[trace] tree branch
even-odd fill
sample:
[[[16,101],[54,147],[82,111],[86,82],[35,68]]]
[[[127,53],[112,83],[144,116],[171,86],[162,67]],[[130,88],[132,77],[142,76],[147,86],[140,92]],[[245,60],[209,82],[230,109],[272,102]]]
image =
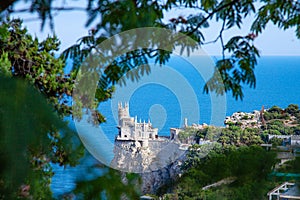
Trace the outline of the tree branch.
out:
[[[225,18],[223,21],[223,22],[221,30],[219,36],[222,48],[222,55],[223,61],[225,58],[225,49],[223,40],[223,36],[222,35],[225,28],[226,20]]]
[[[199,28],[210,18],[216,13],[220,11],[225,8],[230,6],[239,1],[237,0],[234,0],[230,1],[230,2],[219,7],[206,16],[192,31],[187,34],[189,36],[190,36],[195,32],[196,32],[198,28]]]

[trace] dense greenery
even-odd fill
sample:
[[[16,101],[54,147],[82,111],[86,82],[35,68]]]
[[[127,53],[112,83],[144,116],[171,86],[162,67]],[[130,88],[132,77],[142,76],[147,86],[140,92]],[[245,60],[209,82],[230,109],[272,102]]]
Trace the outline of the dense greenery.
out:
[[[277,155],[273,152],[266,151],[262,148],[258,146],[244,146],[239,148],[232,146],[227,148],[216,147],[210,151],[208,155],[200,159],[184,174],[179,178],[178,183],[174,189],[174,195],[179,199],[246,199],[244,200],[253,199],[264,199],[266,194],[274,185],[267,181],[268,174],[271,172],[276,162],[275,155]],[[221,188],[213,187],[206,190],[202,190],[203,187],[221,180],[225,180],[224,183],[227,186],[222,186]],[[200,148],[196,146],[192,148]]]
[[[173,193],[166,195],[162,195],[164,199],[246,199],[264,199],[267,192],[278,184],[276,180],[280,181],[281,179],[268,178],[268,176],[274,169],[275,164],[279,164],[276,158],[277,151],[267,151],[258,145],[266,142],[271,143],[273,147],[279,146],[283,144],[283,139],[275,138],[268,140],[267,134],[290,135],[295,134],[299,134],[299,126],[297,116],[299,112],[299,107],[295,104],[291,104],[285,110],[275,105],[264,112],[265,123],[261,128],[253,128],[249,127],[243,128],[234,124],[230,124],[227,128],[220,128],[208,126],[203,129],[197,129],[189,128],[179,133],[179,138],[184,142],[188,140],[192,140],[197,143],[190,147],[182,167],[186,171],[177,181],[177,185],[173,187]],[[299,157],[296,158],[282,165],[277,165],[276,172],[299,173],[300,166]],[[224,182],[219,185],[203,191],[202,188],[213,183],[218,183],[218,181]],[[202,145],[197,144],[200,139],[210,140],[215,142]],[[249,118],[244,118],[241,120],[246,120]]]
[[[45,41],[39,42],[37,38],[33,38],[22,26],[20,20],[9,20],[0,24],[0,115],[1,147],[0,158],[2,163],[0,176],[1,194],[1,199],[16,199],[18,195],[22,198],[45,199],[52,199],[52,195],[50,189],[51,178],[53,175],[51,164],[58,164],[62,166],[73,166],[77,165],[84,154],[84,149],[75,132],[71,131],[66,124],[62,122],[64,117],[75,117],[71,105],[72,98],[71,97],[75,84],[74,80],[78,70],[71,70],[70,74],[65,74],[65,60],[61,58],[56,58],[54,52],[58,50],[60,41],[55,37],[48,37]],[[104,173],[100,180],[106,179],[106,184],[111,182],[125,186],[119,178],[118,172]],[[95,194],[100,198],[103,191],[106,191],[107,196],[124,194],[124,190],[120,190],[120,194],[115,193],[108,187],[104,187],[100,188],[95,185],[91,186],[97,188]],[[80,186],[75,191],[84,197],[90,193],[87,190]],[[110,97],[110,93],[103,92],[97,97],[103,101]],[[132,176],[128,181],[128,188],[138,177]],[[137,196],[137,192],[133,191],[127,194],[133,199]],[[86,185],[95,180],[81,180],[81,185]],[[103,121],[102,115],[96,115],[99,122]],[[25,188],[26,192],[19,192]],[[31,84],[30,88],[27,83]]]
[[[55,54],[59,49],[60,42],[56,36],[49,37],[43,41],[39,42],[37,38],[33,38],[21,24],[23,23],[19,20],[9,20],[7,21],[3,21],[0,27],[0,44],[1,48],[0,50],[1,60],[5,60],[10,63],[7,65],[2,65],[0,71],[9,76],[22,78],[35,85],[35,86],[55,107],[58,114],[62,116],[69,116],[75,114],[71,108],[72,95],[75,85],[75,79],[78,72],[78,68],[72,69],[69,73],[65,73],[64,69],[66,64],[65,59],[55,56]],[[103,101],[111,97],[112,89],[108,91],[102,90],[101,92],[97,92],[96,99],[98,102]],[[104,121],[104,117],[97,112],[97,119],[100,123]]]
[[[52,38],[48,37],[45,41],[40,42],[27,33],[26,29],[22,28],[20,20],[11,20],[13,21],[3,22],[0,27],[0,48],[1,104],[0,108],[1,112],[1,143],[2,141],[1,160],[7,165],[1,176],[2,187],[7,191],[1,195],[3,199],[14,199],[21,184],[27,184],[31,188],[28,192],[28,198],[41,199],[45,199],[51,197],[49,185],[53,173],[50,166],[50,162],[62,165],[69,165],[73,166],[77,164],[79,159],[83,154],[83,147],[79,142],[75,133],[68,129],[66,125],[62,125],[62,117],[69,114],[70,108],[68,101],[73,86],[72,77],[64,74],[64,60],[54,57],[54,51],[58,49],[59,42],[56,37]],[[31,83],[39,93],[26,84]],[[47,102],[43,97],[47,97]],[[8,174],[6,170],[11,170]]]
[[[264,119],[266,120],[279,119],[284,120],[289,120],[292,118],[296,118],[296,120],[300,120],[300,113],[299,106],[296,104],[291,104],[285,109],[283,109],[277,106],[273,106],[265,112],[264,113]]]
[[[300,113],[298,105],[294,104],[290,104],[285,110],[277,106],[274,106],[264,112],[263,116],[265,120],[265,124],[258,128],[254,128],[249,125],[248,127],[244,128],[241,127],[239,122],[235,123],[230,123],[229,121],[226,125],[229,127],[217,128],[219,127],[208,126],[202,129],[198,129],[191,127],[189,127],[179,133],[179,140],[184,143],[196,142],[197,144],[202,139],[218,142],[224,146],[231,145],[238,146],[236,147],[243,146],[258,145],[267,142],[274,144],[281,145],[283,140],[282,139],[274,138],[268,142],[267,134],[276,135],[300,135],[299,113]],[[241,118],[241,120],[248,120],[249,116],[246,115]]]
[[[247,145],[251,145],[258,144],[256,145],[263,143],[262,139],[260,135],[260,130],[256,128],[251,128],[241,129],[240,127],[236,126],[229,126],[231,127],[222,130],[220,137],[217,141],[224,145],[233,145],[238,146]]]
[[[294,159],[286,162],[285,165],[284,165],[279,169],[277,170],[280,172],[294,173],[298,173],[299,175],[300,171],[300,158],[299,156]]]
[[[283,109],[277,106],[274,106],[264,112],[263,116],[265,120],[266,124],[262,126],[263,133],[264,135],[268,134],[279,135],[293,135],[291,134],[299,135],[300,133],[300,113],[298,105],[294,104],[290,104],[286,109]]]
[[[59,152],[61,148],[65,148],[65,154],[68,158],[72,157],[72,161],[76,157],[75,150],[70,143],[60,142],[60,149],[56,148],[57,143],[53,137],[48,137],[47,134],[51,135],[56,134],[56,130],[59,128],[66,138],[73,134],[68,128],[53,111],[53,107],[48,104],[41,94],[27,84],[20,80],[6,77],[0,74],[0,145],[1,143],[0,156],[1,163],[0,172],[0,199],[14,199],[18,196],[26,198],[41,199],[46,199],[52,195],[49,187],[53,173],[49,161],[56,162],[61,162],[61,158]],[[28,193],[20,193],[21,188],[29,187]],[[72,149],[72,155],[70,152]]]
[[[210,126],[208,126],[203,129],[195,129],[191,127],[186,129],[186,130],[180,132],[178,137],[181,142],[186,143],[196,142],[197,144],[202,139],[213,141],[215,141],[223,145],[223,146],[230,145],[238,146],[259,144],[263,143],[263,141],[261,135],[262,131],[260,129],[256,128],[248,128],[242,129],[242,128],[238,126],[233,125],[226,128],[221,128]]]
[[[131,199],[139,199],[139,195],[138,191],[140,190],[139,186],[141,181],[136,174],[129,173],[121,175],[119,171],[112,169],[107,169],[107,171],[104,175],[89,181],[79,181],[76,188],[74,192],[77,198],[90,199],[96,200],[101,199],[120,199],[124,198]],[[123,182],[126,181],[126,184]]]
[[[288,113],[284,112],[284,110],[277,106],[273,106],[264,113],[264,118],[265,120],[280,119],[289,119],[289,117]]]

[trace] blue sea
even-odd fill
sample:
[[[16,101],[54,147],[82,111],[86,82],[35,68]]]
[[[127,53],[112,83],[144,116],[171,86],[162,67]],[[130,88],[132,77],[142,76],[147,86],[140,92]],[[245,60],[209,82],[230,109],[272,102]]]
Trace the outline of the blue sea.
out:
[[[300,105],[300,57],[292,56],[288,57],[272,56],[259,57],[258,64],[255,69],[256,83],[256,88],[250,88],[246,85],[242,86],[244,95],[243,100],[237,100],[233,98],[231,93],[222,96],[214,94],[207,94],[203,93],[204,84],[208,76],[212,74],[212,68],[205,68],[207,60],[201,60],[197,63],[188,61],[179,57],[173,56],[165,66],[159,66],[151,65],[151,74],[142,76],[141,80],[137,82],[127,81],[125,86],[117,86],[113,99],[103,103],[99,106],[99,110],[106,118],[106,123],[101,125],[101,130],[112,143],[117,132],[117,111],[119,102],[123,103],[128,102],[130,115],[138,118],[141,122],[150,120],[154,127],[159,128],[159,135],[169,135],[169,128],[174,127],[181,127],[183,123],[183,119],[187,118],[189,124],[195,123],[200,124],[205,123],[219,126],[223,126],[224,117],[238,111],[251,112],[254,110],[260,110],[262,106],[269,108],[274,105],[277,105],[284,108],[293,103]],[[66,170],[60,167],[54,166],[56,175],[54,177],[52,183],[52,191],[56,196],[72,190],[75,186],[75,180],[85,175],[85,168],[96,161],[90,157],[82,160],[82,164],[74,168],[67,167]],[[211,57],[212,61],[218,58]],[[202,67],[199,71],[199,66]]]
[[[243,85],[243,90],[244,96],[242,100],[233,98],[231,92],[223,96],[219,96],[203,93],[204,81],[204,72],[199,73],[192,65],[177,57],[173,57],[165,67],[153,66],[154,75],[147,80],[134,83],[130,82],[124,87],[117,87],[113,100],[104,103],[100,105],[99,110],[107,118],[107,122],[102,125],[102,127],[109,138],[113,138],[116,133],[117,119],[117,106],[118,102],[129,102],[129,109],[131,117],[137,116],[142,122],[150,119],[154,127],[158,127],[161,135],[169,135],[169,127],[182,127],[184,117],[188,119],[189,124],[195,123],[200,124],[205,123],[219,126],[223,126],[223,121],[226,116],[238,111],[251,112],[254,110],[260,110],[262,106],[269,108],[274,105],[282,107],[287,107],[290,103],[300,104],[300,57],[265,57],[259,58],[255,71],[256,81],[256,88],[251,88],[247,85]],[[168,68],[164,71],[160,68]],[[171,81],[164,81],[169,78]],[[162,78],[158,77],[159,74]]]

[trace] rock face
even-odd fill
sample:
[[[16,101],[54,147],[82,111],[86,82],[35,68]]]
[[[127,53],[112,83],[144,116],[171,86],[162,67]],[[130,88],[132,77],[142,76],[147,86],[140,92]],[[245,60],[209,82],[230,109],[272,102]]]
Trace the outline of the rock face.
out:
[[[181,174],[181,163],[185,156],[185,151],[181,149],[179,144],[169,140],[159,139],[155,141],[149,140],[149,143],[147,147],[142,147],[139,141],[129,140],[124,141],[118,140],[115,141],[114,158],[111,163],[111,166],[116,169],[126,172],[131,172],[138,173],[141,175],[143,183],[142,184],[142,191],[144,194],[149,193],[155,193],[161,186],[166,184],[170,181],[174,179]]]
[[[142,193],[145,194],[155,194],[162,186],[167,185],[171,182],[175,181],[177,177],[179,177],[182,173],[181,167],[182,163],[182,159],[184,159],[184,155],[171,164],[167,166],[156,171],[144,173],[141,174],[142,180]]]
[[[138,122],[137,118],[130,117],[129,110],[129,104],[125,103],[124,107],[120,102],[118,108],[118,135],[116,136],[114,148],[114,157],[111,163],[111,167],[126,172],[140,173],[143,181],[142,190],[143,193],[155,193],[157,189],[171,180],[176,178],[180,173],[180,169],[181,161],[188,147],[188,144],[182,145],[177,138],[179,133],[182,129],[171,128],[170,133],[170,137],[163,137],[158,136],[158,129],[153,127],[150,121],[147,123]],[[187,119],[185,119],[184,129],[188,127],[187,123]]]

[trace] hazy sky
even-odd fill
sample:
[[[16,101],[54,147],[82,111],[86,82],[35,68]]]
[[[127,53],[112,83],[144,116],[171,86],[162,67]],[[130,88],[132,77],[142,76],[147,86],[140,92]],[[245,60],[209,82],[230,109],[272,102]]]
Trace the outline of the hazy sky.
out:
[[[283,56],[296,55],[300,56],[300,40],[295,37],[295,29],[291,29],[286,31],[280,30],[272,24],[269,24],[264,32],[255,39],[255,44],[261,52],[261,55],[281,55]],[[61,41],[62,43],[61,50],[63,50],[76,42],[80,37],[88,34],[89,27],[85,27],[85,23],[88,15],[83,11],[67,11],[59,13],[55,16],[55,32]],[[48,23],[42,32],[40,29],[40,20],[28,20],[36,17],[35,15],[23,14],[14,15],[14,16],[23,18],[25,26],[27,26],[29,32],[42,39],[52,33],[49,28]],[[229,31],[224,34],[225,42],[229,38],[235,35],[247,35],[250,31],[250,26],[253,16],[244,22],[242,29],[234,28],[233,30]],[[220,25],[217,23],[211,23],[209,28],[203,32],[207,41],[212,40],[218,35]],[[220,43],[207,45],[202,48],[210,55],[220,55]],[[189,15],[186,11],[176,10],[167,16],[171,18],[174,14],[186,17]],[[85,1],[78,1],[76,6],[85,7]],[[20,3],[16,6],[19,8],[23,8],[28,7],[24,4]]]

